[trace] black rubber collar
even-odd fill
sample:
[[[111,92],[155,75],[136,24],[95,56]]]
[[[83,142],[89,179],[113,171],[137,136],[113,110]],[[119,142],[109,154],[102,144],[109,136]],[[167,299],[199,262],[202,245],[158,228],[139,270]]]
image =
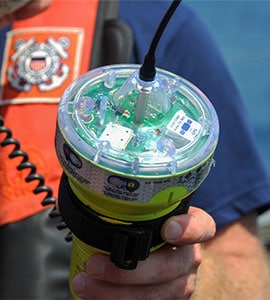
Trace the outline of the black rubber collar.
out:
[[[131,225],[113,224],[100,219],[101,215],[97,213],[80,201],[80,200],[73,192],[69,184],[67,176],[63,173],[61,180],[58,201],[59,210],[64,220],[71,231],[76,237],[85,243],[103,251],[109,252],[111,261],[117,266],[124,269],[135,269],[139,260],[144,260],[148,257],[151,248],[160,245],[164,242],[161,237],[160,233],[163,223],[171,216],[185,213],[188,211],[191,195],[183,200],[177,208],[165,216],[151,220],[135,222],[133,221]]]

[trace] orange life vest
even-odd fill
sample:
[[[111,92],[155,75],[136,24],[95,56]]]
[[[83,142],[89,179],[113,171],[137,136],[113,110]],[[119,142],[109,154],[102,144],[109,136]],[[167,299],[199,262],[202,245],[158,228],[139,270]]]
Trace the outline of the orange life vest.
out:
[[[7,36],[1,76],[0,115],[4,117],[6,127],[12,128],[12,136],[20,141],[21,149],[27,152],[29,156],[29,160],[37,166],[37,172],[46,178],[45,184],[53,188],[55,198],[58,192],[59,179],[62,172],[55,153],[54,142],[57,109],[59,100],[66,87],[77,77],[89,69],[91,52],[95,29],[95,25],[98,9],[98,0],[85,1],[81,0],[68,1],[54,0],[50,8],[37,16],[21,21],[15,22]],[[17,165],[21,162],[21,156],[9,160],[8,156],[14,147],[10,145],[0,149],[0,225],[18,221],[30,216],[44,209],[41,203],[44,198],[44,194],[34,195],[33,191],[37,185],[35,181],[26,183],[24,179],[28,175],[29,170],[16,170]]]

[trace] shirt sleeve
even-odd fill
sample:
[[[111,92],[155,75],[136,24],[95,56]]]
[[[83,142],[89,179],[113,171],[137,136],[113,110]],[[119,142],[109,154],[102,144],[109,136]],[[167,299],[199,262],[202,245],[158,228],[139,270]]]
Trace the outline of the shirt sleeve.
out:
[[[177,16],[173,16],[164,33],[158,46],[156,57],[157,65],[162,68],[173,72],[183,77],[191,82],[204,92],[213,104],[218,114],[220,125],[220,132],[219,143],[214,156],[215,164],[206,180],[194,194],[193,205],[203,208],[212,215],[217,224],[217,228],[221,228],[253,210],[262,211],[270,206],[270,181],[257,147],[255,137],[249,123],[243,101],[224,62],[223,58],[215,42],[200,19],[187,6],[181,5]],[[135,57],[138,63],[141,62],[147,48],[146,44],[151,42],[149,32],[154,32],[162,13],[166,8],[161,0],[155,6],[148,1],[137,9],[133,8],[133,18],[140,18],[142,22],[137,22],[130,17],[128,21],[133,28],[135,40]],[[151,16],[144,14],[151,8]]]

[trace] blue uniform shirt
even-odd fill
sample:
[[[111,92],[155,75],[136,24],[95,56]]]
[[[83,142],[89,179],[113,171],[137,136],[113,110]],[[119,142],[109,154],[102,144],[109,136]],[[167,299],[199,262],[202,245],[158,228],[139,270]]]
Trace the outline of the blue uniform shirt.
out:
[[[193,205],[203,208],[213,216],[219,229],[252,210],[266,208],[270,203],[270,181],[260,157],[252,131],[249,126],[242,100],[219,51],[213,40],[199,18],[186,5],[182,4],[176,10],[162,36],[156,52],[156,63],[158,67],[168,70],[183,77],[191,82],[204,92],[213,104],[217,111],[220,123],[220,136],[218,146],[214,156],[216,163],[206,180],[194,195]],[[135,45],[134,50],[134,62],[141,63],[162,17],[171,3],[167,1],[120,1],[120,17],[131,26],[134,34]]]

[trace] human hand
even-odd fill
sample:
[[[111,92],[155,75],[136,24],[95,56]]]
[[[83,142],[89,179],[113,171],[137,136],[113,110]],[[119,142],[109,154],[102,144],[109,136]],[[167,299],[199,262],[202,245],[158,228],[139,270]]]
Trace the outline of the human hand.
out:
[[[20,1],[0,0],[0,27],[2,27],[11,23],[17,20],[20,20],[28,18],[40,13],[51,5],[51,0],[22,0]]]
[[[198,208],[190,207],[189,213],[182,215],[172,217],[164,223],[161,234],[164,240],[169,244],[151,254],[145,261],[140,261],[136,269],[131,271],[120,269],[110,262],[108,256],[100,255],[96,254],[90,257],[86,266],[86,273],[79,273],[73,280],[72,284],[75,292],[81,300],[96,299],[125,299],[129,300],[136,299],[189,299],[195,288],[195,284],[197,271],[202,259],[200,244],[205,242],[215,236],[215,224],[210,215]]]

